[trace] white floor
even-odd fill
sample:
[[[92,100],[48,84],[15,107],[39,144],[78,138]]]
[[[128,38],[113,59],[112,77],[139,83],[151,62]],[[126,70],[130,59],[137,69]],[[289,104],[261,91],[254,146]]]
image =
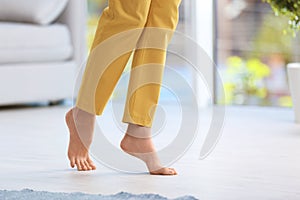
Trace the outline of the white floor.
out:
[[[112,194],[122,191],[136,193],[157,193],[171,198],[186,195],[192,195],[203,200],[258,200],[262,199],[295,200],[300,199],[300,125],[293,124],[293,112],[289,109],[259,108],[228,108],[225,127],[222,138],[211,155],[204,160],[199,160],[200,141],[196,140],[189,151],[173,166],[177,168],[179,175],[174,177],[167,177],[151,176],[144,174],[131,174],[114,171],[97,163],[98,170],[93,172],[78,172],[69,168],[66,158],[66,147],[68,139],[67,130],[64,123],[64,114],[69,107],[39,107],[35,108],[0,109],[0,139],[1,143],[0,160],[0,189],[19,190],[26,188],[46,191],[81,192],[99,194]]]

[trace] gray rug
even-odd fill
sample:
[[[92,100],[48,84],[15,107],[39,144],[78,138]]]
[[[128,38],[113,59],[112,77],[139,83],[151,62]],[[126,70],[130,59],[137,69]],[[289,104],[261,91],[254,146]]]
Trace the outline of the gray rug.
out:
[[[23,189],[25,190],[18,191],[14,191],[0,190],[0,199],[3,200],[147,200],[167,200],[169,199],[156,194],[143,194],[137,195],[124,192],[121,192],[117,194],[113,195],[92,195],[81,193],[57,193],[41,191],[35,191],[27,189]],[[185,197],[180,197],[173,200],[197,200],[197,199],[191,196],[183,196]]]

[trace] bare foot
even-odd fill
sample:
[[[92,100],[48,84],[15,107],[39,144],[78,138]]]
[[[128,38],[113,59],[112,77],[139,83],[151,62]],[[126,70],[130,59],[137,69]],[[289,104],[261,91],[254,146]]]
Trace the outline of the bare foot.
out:
[[[96,167],[90,158],[88,150],[92,142],[93,132],[95,117],[88,113],[78,108],[73,108],[68,111],[65,117],[66,123],[69,129],[70,135],[69,145],[68,150],[68,159],[69,157],[71,167],[74,168],[76,164],[76,166],[78,171],[84,171],[95,170]]]
[[[161,165],[151,138],[150,137],[146,138],[147,137],[143,138],[136,137],[131,134],[125,134],[125,135],[121,142],[120,146],[123,151],[144,161],[151,175],[177,175],[177,174],[176,170],[172,168],[162,167],[162,165]]]

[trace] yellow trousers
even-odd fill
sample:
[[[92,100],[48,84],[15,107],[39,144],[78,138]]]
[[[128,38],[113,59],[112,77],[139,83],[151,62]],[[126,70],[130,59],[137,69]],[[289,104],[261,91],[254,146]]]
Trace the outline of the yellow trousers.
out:
[[[104,10],[100,18],[92,47],[82,80],[76,103],[77,107],[92,114],[101,115],[132,53],[134,52],[126,103],[122,122],[136,124],[148,127],[152,126],[153,119],[159,97],[162,77],[166,58],[166,48],[171,38],[172,34],[163,34],[155,32],[155,28],[165,29],[174,32],[178,22],[178,10],[181,0],[109,0],[108,5]],[[107,58],[116,53],[115,51],[123,52],[114,59],[105,61]],[[156,48],[150,42],[155,40],[156,43],[165,44],[163,48]],[[145,30],[148,28],[153,28],[152,40]],[[131,51],[123,50],[126,46],[133,46]],[[147,43],[147,48],[140,48]],[[133,86],[139,83],[139,87]],[[146,80],[145,84],[140,84]],[[142,69],[136,71],[133,69]]]

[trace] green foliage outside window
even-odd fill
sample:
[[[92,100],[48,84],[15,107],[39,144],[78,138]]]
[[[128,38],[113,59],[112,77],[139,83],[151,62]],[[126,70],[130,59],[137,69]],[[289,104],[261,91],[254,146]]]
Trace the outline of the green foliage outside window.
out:
[[[262,0],[265,2],[269,3],[274,11],[276,15],[280,15],[285,16],[289,18],[289,24],[292,29],[298,31],[300,28],[300,0]]]
[[[263,63],[259,59],[251,58],[253,59],[244,60],[240,57],[236,56],[232,56],[227,59],[227,68],[225,74],[225,79],[224,83],[225,93],[226,98],[223,103],[228,104],[248,104],[259,104],[264,105],[264,101],[268,95],[268,91],[264,81],[271,73],[269,67]]]

